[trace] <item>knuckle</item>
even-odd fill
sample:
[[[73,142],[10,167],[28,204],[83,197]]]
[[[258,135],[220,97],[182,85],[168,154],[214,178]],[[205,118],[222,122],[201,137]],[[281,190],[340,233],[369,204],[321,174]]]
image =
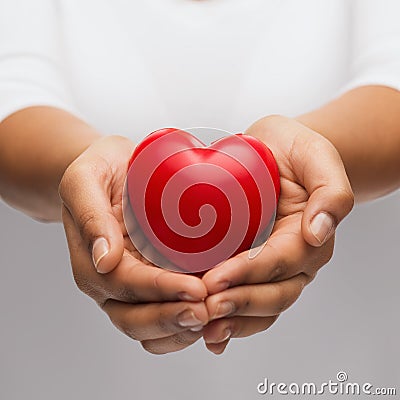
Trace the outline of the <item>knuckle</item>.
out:
[[[129,288],[125,286],[118,289],[117,290],[116,296],[122,301],[131,303],[132,304],[136,304],[140,303],[140,299],[137,293],[135,288],[131,287],[129,287]]]
[[[85,173],[87,169],[85,165],[81,163],[75,161],[67,167],[61,179],[59,187],[59,192],[62,199],[66,198],[70,192],[71,187],[73,187],[78,182],[80,177]]]
[[[87,238],[91,237],[92,228],[95,224],[97,219],[92,209],[85,209],[80,212],[80,213],[77,219],[78,221],[78,226],[81,236]]]
[[[179,329],[180,328],[177,322],[176,321],[175,327],[175,331],[171,325],[170,321],[163,315],[160,315],[160,316],[156,321],[157,328],[163,333],[165,334],[169,334],[173,333]]]
[[[287,120],[287,118],[279,114],[272,114],[267,116],[262,119],[264,125],[267,129],[271,126],[275,125],[275,124],[283,122]]]
[[[306,280],[305,285],[309,285],[314,280],[317,275],[317,272],[312,273],[306,274],[307,278]]]
[[[276,307],[275,306],[276,315],[278,315],[285,311],[297,300],[301,293],[304,287],[307,283],[309,279],[307,275],[303,273],[298,276],[298,279],[294,278],[295,282],[292,283],[293,287],[289,290],[284,288],[283,284],[278,284],[277,290],[280,292],[277,298]]]
[[[81,274],[75,272],[73,275],[74,280],[76,285],[80,291],[92,298],[97,298],[98,296],[98,291],[93,285],[90,280],[85,277]]]
[[[329,263],[333,256],[334,246],[334,236],[325,245],[319,248],[314,248],[314,254],[307,261],[302,269],[302,272],[310,276],[316,274],[319,269],[325,265]]]
[[[254,293],[254,291],[252,290],[246,290],[245,294],[244,295],[241,300],[237,302],[237,305],[233,308],[236,308],[238,313],[244,313],[248,312],[254,302],[254,297],[258,295],[258,293]]]
[[[277,304],[277,305],[275,309],[275,315],[278,315],[284,312],[292,303],[292,302],[287,299],[286,299],[281,303]]]
[[[250,298],[246,298],[248,299],[245,299],[242,305],[241,310],[244,312],[246,312],[250,307],[252,303]]]
[[[273,282],[279,280],[285,275],[287,268],[286,263],[283,262],[283,260],[279,260],[278,264],[273,268],[271,272],[269,278],[268,276],[267,282]]]
[[[268,131],[275,129],[276,126],[287,120],[287,118],[281,115],[277,114],[273,114],[264,117],[256,121],[248,130],[249,131],[253,131],[254,133]]]
[[[231,318],[229,322],[230,322],[228,327],[226,328],[229,328],[231,332],[231,338],[238,338],[242,337],[243,330],[244,328],[244,324],[241,320],[240,318]]]
[[[70,168],[72,167],[68,167],[64,173],[61,179],[59,184],[58,191],[60,197],[63,202],[66,202],[67,200],[68,195],[70,191],[70,182],[72,182],[71,178],[70,177]]]
[[[349,188],[342,188],[338,193],[338,198],[340,202],[343,206],[346,213],[346,214],[350,212],[354,206],[355,200],[354,195],[351,189]]]
[[[309,276],[314,276],[319,270],[330,262],[334,254],[335,238],[334,234],[323,246],[317,248],[313,248],[310,257],[306,261],[302,272]]]
[[[279,280],[279,278],[285,274],[288,268],[288,262],[287,258],[280,249],[278,244],[274,243],[273,239],[267,242],[266,248],[268,248],[268,257],[271,261],[269,263],[265,263],[261,261],[260,266],[260,271],[262,271],[262,279],[263,283],[273,282],[275,280]],[[254,268],[250,271],[254,272]]]
[[[241,267],[238,270],[240,274],[240,279],[244,281],[247,281],[251,276],[254,272],[253,261],[248,255],[248,251],[246,251],[234,257],[234,258],[237,262],[237,265]]]
[[[170,273],[162,269],[161,269],[153,276],[152,287],[156,290],[161,290],[159,289],[163,287],[162,282],[164,277],[168,277]]]
[[[137,329],[129,323],[126,319],[122,318],[117,319],[110,315],[110,319],[113,324],[114,325],[124,334],[132,339],[137,341],[140,340],[140,335]]]
[[[272,309],[274,314],[280,314],[287,308],[290,303],[290,299],[287,295],[286,291],[281,283],[277,283],[273,285],[274,289],[274,294],[273,292],[274,301],[273,303],[274,305]]]
[[[124,324],[123,323],[122,328],[119,328],[125,335],[136,341],[139,341],[140,339],[140,335],[136,329],[130,326]]]
[[[59,186],[59,194],[62,200],[65,201],[71,200],[71,196],[74,192],[75,189],[83,190],[87,181],[88,183],[90,178],[96,177],[97,180],[102,180],[106,181],[112,166],[108,160],[100,154],[93,155],[92,157],[86,156],[83,154],[70,164],[65,171],[61,179]]]
[[[132,147],[133,145],[132,141],[126,137],[121,135],[115,134],[108,138],[108,140],[118,145],[127,147]]]
[[[265,292],[263,292],[262,285],[257,285],[254,287],[249,287],[242,291],[241,296],[235,299],[227,300],[232,303],[233,309],[231,313],[227,314],[224,318],[233,318],[238,315],[250,315],[257,306],[265,300]]]
[[[326,264],[332,259],[333,255],[333,248],[334,244],[333,240],[332,240],[329,245],[328,247],[327,245],[326,251],[322,252],[317,268],[318,269],[322,266]]]

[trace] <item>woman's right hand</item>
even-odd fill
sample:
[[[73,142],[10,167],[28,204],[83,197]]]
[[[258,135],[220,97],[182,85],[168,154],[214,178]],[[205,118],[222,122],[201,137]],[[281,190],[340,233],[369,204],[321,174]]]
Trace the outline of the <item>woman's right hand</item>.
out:
[[[79,289],[94,299],[97,303],[108,315],[115,326],[128,336],[139,341],[147,351],[156,354],[161,354],[180,350],[196,342],[202,335],[201,328],[208,323],[207,310],[203,301],[207,295],[207,290],[202,280],[196,277],[167,271],[150,264],[142,258],[131,242],[124,223],[122,209],[122,194],[129,161],[135,145],[128,139],[116,136],[98,139],[68,167],[61,181],[59,190],[63,205],[63,221],[69,248],[74,278]]]

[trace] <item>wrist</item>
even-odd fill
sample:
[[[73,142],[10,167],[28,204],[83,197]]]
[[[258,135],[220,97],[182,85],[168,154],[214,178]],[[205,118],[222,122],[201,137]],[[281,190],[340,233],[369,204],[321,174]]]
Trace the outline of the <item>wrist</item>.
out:
[[[60,209],[61,204],[58,194],[59,183],[68,165],[96,140],[100,137],[99,133],[82,121],[65,111],[49,107],[31,107],[17,112],[9,117],[0,124],[0,146],[1,150],[0,165],[0,194],[7,203],[34,218],[43,221],[59,221],[61,217]]]

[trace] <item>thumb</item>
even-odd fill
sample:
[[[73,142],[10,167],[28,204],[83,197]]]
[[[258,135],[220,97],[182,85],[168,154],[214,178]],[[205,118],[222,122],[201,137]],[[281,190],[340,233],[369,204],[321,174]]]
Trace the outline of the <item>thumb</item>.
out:
[[[317,247],[321,246],[329,240],[334,234],[336,228],[343,218],[349,214],[354,204],[354,196],[344,167],[341,159],[338,153],[332,144],[326,140],[322,140],[315,144],[319,151],[303,158],[306,162],[303,165],[304,186],[309,194],[309,198],[302,219],[302,233],[305,240],[311,245]],[[315,156],[319,154],[322,156]]]
[[[338,188],[324,186],[319,188],[311,194],[304,212],[302,220],[302,231],[304,239],[311,245],[317,247],[321,246],[327,242],[334,234],[337,226],[342,220],[352,209],[353,203],[351,192],[346,192]]]
[[[84,164],[78,164],[69,166],[63,177],[60,186],[60,196],[65,206],[69,211],[72,216],[77,227],[91,254],[94,266],[99,273],[107,273],[113,270],[118,264],[122,258],[124,249],[123,234],[119,223],[113,213],[109,194],[105,187],[103,182],[99,181],[99,176],[93,176],[90,172],[94,169]],[[96,165],[96,175],[99,171],[99,166]]]

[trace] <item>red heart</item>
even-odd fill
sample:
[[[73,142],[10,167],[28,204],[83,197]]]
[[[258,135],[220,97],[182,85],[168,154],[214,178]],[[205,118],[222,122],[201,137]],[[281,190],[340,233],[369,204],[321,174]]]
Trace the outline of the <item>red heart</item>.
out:
[[[140,228],[142,244],[135,243],[135,237],[139,236],[130,231],[130,235],[137,248],[146,258],[160,266],[187,272],[198,272],[207,270],[226,259],[252,247],[262,244],[266,239],[273,221],[280,190],[278,167],[270,150],[260,141],[250,136],[240,134],[227,136],[214,142],[208,147],[191,134],[181,130],[169,128],[156,131],[146,137],[136,148],[130,161],[127,182],[129,204],[135,221],[135,229]],[[147,239],[145,247],[143,243],[143,236]]]

